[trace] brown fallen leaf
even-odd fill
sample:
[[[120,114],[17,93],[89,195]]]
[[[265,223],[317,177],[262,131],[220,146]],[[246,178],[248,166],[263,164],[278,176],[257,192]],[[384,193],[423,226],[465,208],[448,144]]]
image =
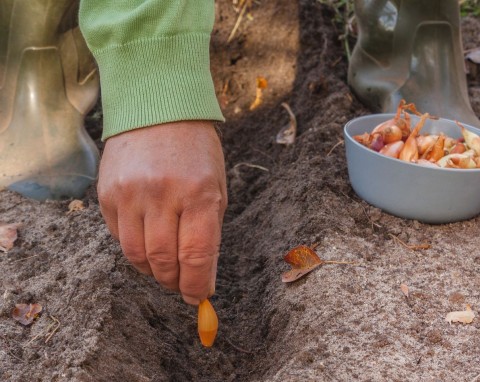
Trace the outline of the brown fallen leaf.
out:
[[[14,243],[18,236],[17,230],[21,227],[21,224],[17,223],[10,224],[6,224],[0,223],[0,251],[5,253],[9,251],[13,247]]]
[[[282,282],[287,283],[292,282],[304,276],[322,264],[355,264],[351,262],[335,261],[326,261],[319,258],[319,257],[313,249],[305,245],[301,245],[290,250],[284,257],[285,261],[292,266],[292,269],[282,274]]]
[[[83,210],[85,207],[83,201],[79,200],[74,200],[70,202],[68,206],[68,210],[66,214],[69,215],[73,213],[74,212]]]
[[[408,300],[409,296],[409,288],[406,284],[402,284],[401,283],[400,288],[402,292]]]
[[[290,122],[284,127],[280,130],[276,137],[276,143],[280,144],[289,145],[293,144],[295,141],[297,129],[297,125],[296,118],[290,107],[287,103],[282,103],[281,106],[285,108],[288,113],[290,118]]]
[[[12,312],[12,317],[21,324],[25,326],[29,325],[38,317],[41,312],[43,308],[40,304],[16,304],[16,305]]]
[[[450,325],[454,322],[459,322],[465,324],[470,324],[473,320],[475,316],[474,312],[471,309],[470,305],[466,304],[466,310],[464,311],[457,311],[451,312],[447,314],[445,320],[450,323]]]
[[[256,97],[254,101],[250,106],[250,110],[254,110],[255,109],[262,104],[263,100],[263,90],[268,87],[268,83],[266,79],[262,77],[257,77],[256,80]]]

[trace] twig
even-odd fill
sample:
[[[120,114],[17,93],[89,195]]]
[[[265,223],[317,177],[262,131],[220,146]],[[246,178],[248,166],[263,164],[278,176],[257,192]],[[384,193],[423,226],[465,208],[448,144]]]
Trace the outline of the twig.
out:
[[[431,245],[426,243],[417,245],[411,245],[406,243],[396,236],[390,233],[388,235],[394,239],[396,241],[408,249],[413,250],[429,249],[431,246]]]
[[[344,140],[341,140],[335,144],[326,155],[327,157],[331,155],[331,154],[335,149],[336,148],[340,145],[344,144]]]
[[[235,170],[239,167],[241,166],[245,166],[251,168],[255,168],[266,172],[270,172],[268,171],[270,170],[262,166],[254,164],[243,162],[234,165],[233,169]]]
[[[18,259],[10,262],[13,263],[14,263],[22,261],[33,258],[38,256],[38,254],[34,255],[29,257]]]
[[[231,42],[231,41],[234,37],[238,28],[239,27],[245,13],[248,3],[248,1],[245,1],[238,17],[234,27],[231,32],[227,41],[227,44]]]
[[[333,261],[325,260],[321,260],[323,264],[342,264],[355,265],[359,265],[358,263],[342,261]]]
[[[232,346],[235,349],[241,352],[248,354],[253,354],[256,352],[252,351],[249,351],[239,347],[231,342],[228,338],[226,340],[228,344]]]
[[[52,332],[48,334],[48,336],[45,341],[45,344],[49,343],[48,342],[56,332],[57,332],[61,325],[60,321],[56,318],[54,316],[50,315],[50,318],[54,320],[54,324],[55,322],[57,325],[53,330]]]

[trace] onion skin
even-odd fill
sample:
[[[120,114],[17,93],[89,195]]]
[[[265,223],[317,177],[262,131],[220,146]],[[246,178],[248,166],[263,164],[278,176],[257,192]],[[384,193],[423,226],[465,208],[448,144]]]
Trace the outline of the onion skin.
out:
[[[470,156],[465,154],[450,154],[443,157],[436,162],[440,167],[447,168],[456,168],[469,169],[476,168],[477,164],[474,159]]]
[[[437,164],[428,160],[424,159],[418,159],[417,164],[420,165],[427,167],[439,168],[440,166]]]
[[[218,329],[218,318],[216,313],[208,298],[199,303],[198,312],[198,331],[199,335],[202,345],[206,347],[210,347],[213,345]]]
[[[456,120],[456,124],[461,128],[462,132],[462,134],[468,147],[474,150],[477,156],[480,156],[480,136],[466,129],[462,124],[457,121]]]
[[[398,159],[400,153],[404,146],[404,142],[401,140],[399,141],[387,144],[379,151],[379,153],[389,157],[396,158]]]
[[[417,147],[419,155],[422,155],[433,148],[433,146],[438,138],[438,135],[420,135],[416,137]]]
[[[444,148],[445,135],[441,134],[433,146],[432,150],[429,152],[425,159],[435,162],[441,158],[445,155]]]
[[[463,137],[460,139],[455,139],[447,136],[445,140],[444,146],[445,150],[450,151],[452,150],[454,146],[456,146],[459,142],[460,144],[462,139],[463,141]]]
[[[372,136],[372,135],[368,133],[365,133],[361,135],[357,135],[353,136],[353,139],[359,143],[367,147],[369,147],[373,137]]]

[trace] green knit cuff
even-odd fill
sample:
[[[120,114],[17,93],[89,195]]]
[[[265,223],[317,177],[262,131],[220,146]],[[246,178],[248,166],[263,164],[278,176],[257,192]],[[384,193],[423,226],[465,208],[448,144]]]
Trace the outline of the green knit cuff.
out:
[[[185,120],[207,120],[224,121],[216,96],[210,70],[209,48],[210,34],[195,33],[164,37],[146,40],[139,40],[93,52],[99,66],[104,117],[103,140],[115,135],[137,128],[169,122]]]

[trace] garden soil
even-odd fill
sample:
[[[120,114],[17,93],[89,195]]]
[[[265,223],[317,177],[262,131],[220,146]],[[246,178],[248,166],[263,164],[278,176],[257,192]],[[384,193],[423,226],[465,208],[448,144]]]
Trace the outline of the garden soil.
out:
[[[227,42],[238,16],[230,0],[216,2],[217,20],[212,40],[212,69],[218,94],[227,121],[222,127],[226,160],[230,204],[226,213],[216,295],[211,300],[218,313],[220,324],[217,340],[210,350],[201,346],[196,329],[196,309],[183,303],[178,295],[165,290],[148,277],[138,274],[122,255],[120,246],[109,234],[101,216],[94,186],[83,199],[86,209],[66,215],[70,200],[41,202],[32,201],[5,190],[0,192],[0,221],[22,223],[14,249],[0,256],[0,381],[56,381],[152,381],[480,381],[480,317],[467,325],[446,323],[445,316],[449,311],[464,310],[468,303],[480,315],[480,218],[447,225],[430,225],[391,216],[362,201],[350,187],[346,164],[342,128],[349,119],[372,112],[359,103],[346,85],[347,61],[339,27],[333,23],[334,11],[312,0],[257,1],[241,22],[231,42]],[[315,245],[322,259],[352,261],[355,265],[323,265],[293,284],[282,284],[280,275],[289,268],[282,258],[290,249],[300,244]],[[40,303],[45,310],[33,324],[25,328],[11,318],[12,307],[19,303]],[[282,102],[289,104],[298,122],[297,140],[290,148],[275,143],[275,135],[290,121]],[[467,17],[461,20],[465,50],[480,46],[480,18]],[[87,120],[88,130],[98,143],[102,122],[100,104]],[[260,108],[248,110],[254,99],[257,75],[268,80]],[[470,75],[469,92],[475,113],[480,116],[480,82]],[[430,243],[430,249],[416,251],[405,248],[395,237],[409,244]],[[408,299],[400,290],[401,283],[409,287]]]

